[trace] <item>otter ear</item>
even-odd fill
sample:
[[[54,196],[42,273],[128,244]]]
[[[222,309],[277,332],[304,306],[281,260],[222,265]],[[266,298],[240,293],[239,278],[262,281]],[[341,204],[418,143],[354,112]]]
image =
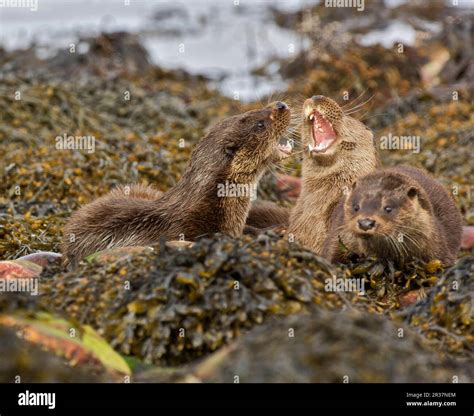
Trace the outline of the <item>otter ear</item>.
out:
[[[418,194],[418,189],[415,187],[410,187],[407,192],[407,196],[411,199],[414,199]]]

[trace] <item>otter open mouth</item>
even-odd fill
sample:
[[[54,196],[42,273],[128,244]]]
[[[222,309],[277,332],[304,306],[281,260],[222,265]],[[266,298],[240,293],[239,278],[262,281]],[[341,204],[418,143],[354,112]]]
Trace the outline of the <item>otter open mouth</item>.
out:
[[[315,144],[308,144],[308,148],[309,152],[322,153],[326,152],[336,141],[337,137],[335,132],[329,120],[322,114],[315,110],[309,115],[308,119],[311,123],[311,133],[314,143]]]

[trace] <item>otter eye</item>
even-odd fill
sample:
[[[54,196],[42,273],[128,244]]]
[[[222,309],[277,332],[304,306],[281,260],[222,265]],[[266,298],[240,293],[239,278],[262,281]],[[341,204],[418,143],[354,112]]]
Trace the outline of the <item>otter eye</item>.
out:
[[[353,210],[356,212],[360,210],[360,206],[357,204],[356,203],[353,207]]]
[[[237,150],[238,149],[234,146],[233,146],[230,145],[225,147],[225,153],[229,156],[234,156]]]
[[[392,212],[393,208],[390,206],[385,206],[384,208],[385,212],[389,213]]]
[[[265,125],[264,121],[258,121],[257,126],[258,129],[262,129],[266,126]]]

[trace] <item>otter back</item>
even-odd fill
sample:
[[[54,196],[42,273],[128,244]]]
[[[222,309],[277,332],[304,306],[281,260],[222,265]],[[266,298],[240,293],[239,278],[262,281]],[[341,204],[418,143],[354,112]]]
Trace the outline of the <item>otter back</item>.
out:
[[[119,188],[83,207],[73,214],[65,227],[62,249],[66,263],[75,263],[86,256],[101,250],[119,247],[156,244],[162,239],[181,239],[192,240],[205,235],[219,232],[238,237],[242,232],[256,185],[267,166],[281,158],[280,138],[287,130],[290,120],[290,109],[284,102],[275,102],[260,110],[254,110],[228,118],[215,125],[203,139],[194,148],[187,168],[178,184],[163,194],[143,185]]]

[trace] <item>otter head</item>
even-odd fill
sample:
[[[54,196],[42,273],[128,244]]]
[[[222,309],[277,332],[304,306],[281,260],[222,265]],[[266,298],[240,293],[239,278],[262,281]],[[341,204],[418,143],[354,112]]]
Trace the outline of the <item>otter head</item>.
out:
[[[317,164],[326,165],[332,165],[339,159],[346,158],[347,152],[353,152],[358,147],[373,148],[373,133],[362,123],[346,114],[342,108],[333,100],[327,97],[320,95],[316,95],[304,101],[303,108],[303,119],[302,134],[303,144],[305,148],[305,158],[313,161]]]
[[[261,109],[249,111],[245,113],[227,118],[213,127],[208,134],[197,146],[192,157],[192,164],[196,166],[200,165],[207,166],[209,172],[218,173],[221,179],[239,183],[251,183],[256,181],[270,163],[280,160],[291,152],[291,147],[287,145],[281,145],[279,141],[281,137],[287,130],[290,123],[290,108],[283,102],[279,101],[272,103]]]
[[[355,182],[344,204],[344,213],[347,230],[357,239],[377,253],[385,255],[394,251],[397,258],[410,256],[414,250],[419,251],[430,225],[432,208],[426,193],[418,184],[405,175],[391,172],[378,171],[364,177]]]

